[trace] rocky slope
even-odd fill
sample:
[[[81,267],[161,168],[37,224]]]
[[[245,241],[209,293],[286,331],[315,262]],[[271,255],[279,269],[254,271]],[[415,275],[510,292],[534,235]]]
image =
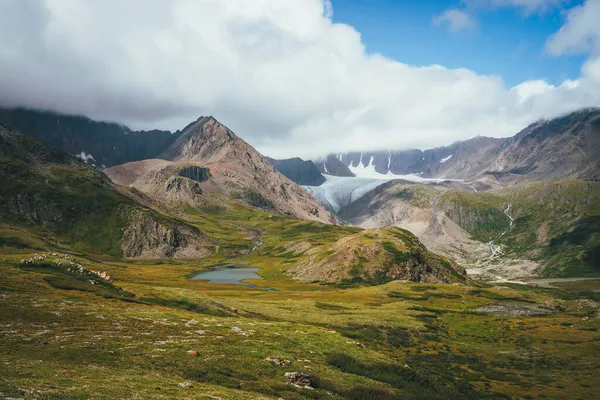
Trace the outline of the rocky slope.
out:
[[[600,274],[600,266],[597,261],[600,243],[600,183],[572,180],[532,183],[484,193],[461,188],[459,183],[431,184],[419,184],[402,181],[392,181],[379,187],[338,212],[341,219],[365,228],[376,228],[386,226],[398,226],[413,232],[429,249],[452,258],[468,268],[470,273],[479,273],[484,270],[513,278],[521,278],[536,274],[551,276],[579,276]]]
[[[99,168],[122,164],[127,162],[153,158],[170,146],[179,136],[179,132],[172,133],[167,131],[154,130],[150,131],[133,131],[127,127],[115,123],[97,122],[83,116],[71,116],[35,110],[23,109],[0,109],[0,123],[9,129],[19,132],[70,154],[78,156],[88,163]]]
[[[160,160],[149,160],[121,165],[106,170],[107,175],[117,183],[132,186],[151,196],[174,203],[181,202],[192,204],[204,201],[201,196],[203,192],[211,193],[216,192],[241,200],[253,206],[308,219],[330,223],[335,222],[335,217],[314,199],[310,193],[278,172],[260,153],[212,117],[202,117],[185,128],[177,140],[159,156]],[[209,174],[203,182],[185,183],[187,178],[177,174],[180,169],[193,166],[207,169]]]
[[[288,270],[288,274],[299,280],[306,282],[318,281],[332,283],[356,283],[365,282],[373,284],[380,284],[395,280],[407,280],[415,282],[432,283],[446,283],[466,281],[466,272],[453,262],[443,257],[435,255],[426,249],[412,233],[399,228],[384,228],[363,231],[340,239],[331,246],[323,247],[309,252],[308,259],[296,265]]]
[[[266,158],[278,171],[291,180],[299,185],[318,186],[322,184],[325,180],[318,168],[311,160],[305,161],[299,158],[295,158],[279,160],[267,157]]]
[[[568,178],[595,180],[600,179],[600,109],[585,109],[562,117],[546,121],[541,121],[531,125],[504,143],[498,156],[484,172],[505,178],[514,177],[520,177],[530,180],[542,180]]]
[[[20,227],[43,240],[48,246],[70,246],[95,253],[138,258],[200,257],[213,253],[214,241],[203,234],[196,228],[182,221],[161,215],[135,202],[117,191],[105,175],[76,158],[25,136],[12,132],[0,126],[0,201],[3,205],[0,209],[0,225]]]

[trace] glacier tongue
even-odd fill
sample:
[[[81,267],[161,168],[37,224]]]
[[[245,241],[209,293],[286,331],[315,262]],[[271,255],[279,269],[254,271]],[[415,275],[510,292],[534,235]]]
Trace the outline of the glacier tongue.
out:
[[[359,199],[379,186],[389,181],[399,179],[413,182],[428,183],[426,182],[438,183],[447,179],[441,178],[423,178],[415,174],[403,175],[395,175],[389,172],[386,175],[376,172],[371,160],[366,168],[361,163],[356,167],[350,167],[351,171],[358,175],[355,177],[340,177],[324,174],[325,182],[319,186],[304,186],[316,199],[316,200],[335,213],[347,205]],[[456,181],[461,181],[454,179],[450,179]]]
[[[393,179],[380,174],[381,178],[339,177],[323,174],[326,180],[321,186],[303,186],[310,191],[317,200],[326,207],[337,213],[343,207],[359,199],[372,190],[381,185]]]

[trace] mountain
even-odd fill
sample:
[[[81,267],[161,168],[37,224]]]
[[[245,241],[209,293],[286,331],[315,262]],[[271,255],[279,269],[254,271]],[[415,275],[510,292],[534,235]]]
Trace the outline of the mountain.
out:
[[[295,158],[279,160],[267,157],[266,158],[278,171],[291,180],[299,185],[318,186],[322,184],[325,180],[318,167],[310,160],[305,161],[300,158]]]
[[[202,117],[182,130],[178,138],[156,159],[129,163],[107,169],[106,174],[115,182],[122,185],[129,185],[159,200],[163,200],[173,204],[186,203],[193,206],[204,201],[202,193],[218,193],[241,200],[249,205],[299,217],[330,223],[335,222],[335,218],[304,189],[278,172],[270,162],[251,146],[226,127],[212,117]],[[185,168],[199,172],[203,167],[202,179],[191,182],[180,175]]]
[[[600,183],[576,180],[562,180],[523,184],[490,192],[478,192],[467,190],[459,182],[432,183],[426,184],[402,181],[387,182],[339,211],[338,216],[343,220],[364,228],[376,228],[388,226],[399,226],[412,232],[431,250],[449,257],[466,267],[470,274],[498,274],[515,279],[534,275],[567,277],[574,276],[596,276],[600,274]]]
[[[75,157],[25,136],[10,131],[0,125],[0,224],[2,244],[20,247],[38,246],[47,247],[88,251],[95,254],[106,254],[117,257],[140,258],[195,258],[213,254],[215,242],[202,233],[199,229],[183,221],[157,213],[134,200],[137,196],[128,192],[119,193],[105,175]]]
[[[356,175],[350,171],[347,164],[343,163],[339,157],[335,155],[331,154],[321,160],[315,161],[315,165],[319,168],[320,172],[326,174],[335,176],[346,177],[352,177]]]
[[[600,180],[600,109],[584,109],[562,117],[538,122],[529,126],[513,137],[508,139],[504,142],[498,157],[486,168],[485,173],[501,177],[514,176],[523,177],[529,180],[541,180],[567,178],[594,180]]]
[[[132,161],[154,158],[172,144],[179,136],[179,132],[173,133],[166,131],[155,130],[151,131],[133,131],[127,127],[115,123],[97,122],[83,116],[70,116],[49,112],[19,108],[17,109],[0,109],[0,123],[7,128],[31,137],[58,149],[62,150],[72,155],[77,155],[85,161],[99,168],[117,165]]]
[[[328,156],[323,168],[328,170],[333,175],[338,175],[332,167],[334,160],[346,167],[352,176],[360,176],[393,175],[399,176],[410,175],[417,175],[424,178],[469,178],[477,175],[494,160],[496,155],[504,140],[484,137],[477,137],[463,142],[457,142],[449,146],[425,150],[398,150],[366,152],[351,152]],[[349,176],[345,171],[342,176]]]
[[[339,160],[354,174],[363,177],[378,175],[417,175],[422,178],[446,178],[470,180],[492,177],[508,184],[518,181],[536,181],[548,179],[570,178],[592,180],[600,180],[600,109],[585,109],[558,118],[540,121],[529,126],[511,138],[501,139],[478,137],[447,146],[422,151],[417,150],[362,152],[351,152],[328,156],[327,160]],[[322,170],[327,168],[333,176],[338,174],[325,163]],[[347,176],[345,171],[339,176]]]

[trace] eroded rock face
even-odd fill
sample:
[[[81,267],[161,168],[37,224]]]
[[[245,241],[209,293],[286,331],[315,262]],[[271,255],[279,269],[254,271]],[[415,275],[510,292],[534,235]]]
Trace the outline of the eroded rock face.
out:
[[[185,177],[198,182],[203,182],[209,179],[211,176],[210,169],[198,166],[187,166],[181,168],[178,172],[179,176]]]
[[[197,230],[189,226],[172,224],[160,221],[146,212],[135,212],[130,218],[130,223],[123,233],[122,244],[123,256],[130,258],[155,259],[174,258],[200,258],[208,255],[212,252],[207,248],[210,239]]]
[[[182,176],[173,175],[169,172],[163,170],[159,171],[152,171],[134,183],[133,187],[147,194],[172,203],[185,203],[192,204],[196,202],[201,202],[201,195],[203,191],[200,183]]]

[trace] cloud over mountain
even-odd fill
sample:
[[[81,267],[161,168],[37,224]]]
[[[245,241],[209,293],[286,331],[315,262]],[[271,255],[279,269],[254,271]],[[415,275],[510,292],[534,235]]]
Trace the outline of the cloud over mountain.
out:
[[[499,77],[482,75],[467,69],[450,69],[439,65],[413,66],[368,52],[355,28],[331,21],[331,3],[320,0],[247,0],[229,1],[207,0],[1,0],[0,5],[0,33],[4,42],[0,49],[0,106],[26,105],[126,123],[135,128],[181,128],[199,116],[212,114],[266,154],[277,157],[297,155],[309,157],[334,151],[358,149],[432,147],[477,135],[510,136],[532,121],[588,106],[600,106],[600,59],[590,57],[577,80],[555,85],[542,81],[526,81],[511,89]],[[573,47],[565,37],[578,38],[568,28],[572,17],[547,45],[554,54]],[[581,52],[593,49],[577,45]],[[585,6],[598,2],[589,0]]]

